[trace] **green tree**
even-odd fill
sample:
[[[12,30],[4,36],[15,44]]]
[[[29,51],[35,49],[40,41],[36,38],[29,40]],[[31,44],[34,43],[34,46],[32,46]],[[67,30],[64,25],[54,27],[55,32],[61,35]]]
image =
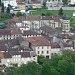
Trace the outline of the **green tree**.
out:
[[[75,29],[75,18],[71,18],[70,21],[70,26],[74,27]]]
[[[51,67],[49,63],[47,62],[43,64],[42,69],[42,74],[40,75],[51,75]]]
[[[66,5],[68,1],[69,0],[62,0],[64,5]]]
[[[43,0],[43,4],[42,8],[46,8],[46,0]]]
[[[58,14],[59,15],[63,15],[63,10],[64,9],[60,8]]]
[[[52,56],[51,63],[54,67],[57,67],[58,65],[59,60],[62,60],[62,56],[57,54],[56,54]]]
[[[4,3],[2,3],[1,6],[1,12],[4,13]]]
[[[10,9],[11,8],[7,7],[6,13],[10,13]]]
[[[35,62],[29,62],[28,64],[24,65],[23,64],[20,68],[20,70],[22,74],[20,75],[25,75],[23,74],[28,75],[41,75],[41,66]]]
[[[38,56],[38,63],[42,65],[46,60],[44,56],[43,55],[39,55],[41,56]]]
[[[71,63],[67,62],[69,61],[64,60],[60,60],[58,63],[58,67],[57,68],[60,73],[60,75],[64,75],[62,74],[67,75],[72,75],[71,68]]]
[[[63,55],[62,55],[64,60],[67,60],[69,62],[75,62],[75,53],[73,51],[69,50],[64,50]]]
[[[18,17],[22,16],[24,15],[20,12],[17,12],[16,15]]]
[[[0,1],[0,8],[2,3],[1,0]]]

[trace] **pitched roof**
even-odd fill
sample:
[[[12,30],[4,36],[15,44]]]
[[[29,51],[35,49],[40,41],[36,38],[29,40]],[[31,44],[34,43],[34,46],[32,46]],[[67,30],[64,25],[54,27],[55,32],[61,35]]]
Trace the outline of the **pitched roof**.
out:
[[[51,46],[51,48],[60,48],[59,44],[55,42],[54,42],[50,44]]]
[[[61,27],[55,28],[54,28],[47,26],[42,26],[44,27],[40,27],[40,30],[44,31],[50,34],[58,34],[62,32],[62,28]]]
[[[40,20],[40,16],[26,16],[26,19],[27,21],[30,20],[28,21],[33,20],[38,20],[39,21]]]
[[[10,52],[3,52],[3,58],[12,58],[12,56],[8,53]]]
[[[32,45],[37,46],[50,46],[50,44],[48,40],[42,36],[37,36],[39,37],[31,37],[27,38],[27,41],[31,43]]]
[[[50,34],[52,34],[56,31],[54,29],[48,26],[44,26],[40,28],[42,30]]]
[[[40,35],[40,34],[36,32],[31,30],[28,30],[23,32],[23,36],[30,35]]]
[[[20,29],[16,28],[12,28],[11,30],[11,34],[22,34]]]
[[[39,0],[31,0],[33,4],[34,3],[41,3],[41,1]]]
[[[64,47],[73,47],[72,44],[64,43],[62,43]]]
[[[40,16],[40,19],[43,20],[53,20],[53,17],[51,16]]]
[[[31,57],[30,52],[20,52],[16,51],[13,51],[9,52],[3,52],[3,58],[0,59],[7,58],[12,58],[12,56],[17,55],[21,55],[22,58]]]
[[[11,30],[9,29],[0,29],[0,35],[11,35]]]

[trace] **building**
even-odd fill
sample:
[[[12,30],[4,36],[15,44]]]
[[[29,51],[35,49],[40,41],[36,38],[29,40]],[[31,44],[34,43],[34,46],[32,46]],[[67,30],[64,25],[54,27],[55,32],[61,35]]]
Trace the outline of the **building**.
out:
[[[22,35],[22,37],[26,38],[36,36],[37,37],[42,35],[36,32],[31,30],[26,30],[28,31],[24,31]]]
[[[4,7],[8,7],[8,3],[9,4],[14,7],[17,7],[17,3],[16,0],[2,0],[2,3],[4,3]]]
[[[68,0],[68,5],[75,5],[75,0]]]
[[[0,62],[1,60],[0,65],[4,65],[3,64],[8,67],[15,65],[17,66],[21,66],[23,64],[27,64],[28,62],[32,62],[33,61],[37,62],[37,57],[35,52],[30,50],[29,48],[29,52],[27,48],[27,52],[25,47],[25,50],[15,50],[15,47],[13,51],[12,50],[10,51],[4,52],[0,52],[0,57],[1,55]]]
[[[42,36],[37,36],[39,37],[28,37],[27,40],[29,43],[29,47],[33,49],[39,57],[40,54],[41,55],[45,56],[47,59],[51,59],[51,48],[50,43],[47,39]]]
[[[64,15],[61,22],[62,22],[62,30],[65,34],[65,32],[69,32],[70,30],[70,17],[66,15]]]
[[[10,29],[0,29],[0,40],[5,40],[12,39],[16,39],[18,37],[22,36],[22,34],[20,30],[16,28],[12,28]]]
[[[51,7],[53,7],[58,6],[56,7],[61,6],[63,5],[63,4],[62,0],[47,0],[46,5],[48,9]]]

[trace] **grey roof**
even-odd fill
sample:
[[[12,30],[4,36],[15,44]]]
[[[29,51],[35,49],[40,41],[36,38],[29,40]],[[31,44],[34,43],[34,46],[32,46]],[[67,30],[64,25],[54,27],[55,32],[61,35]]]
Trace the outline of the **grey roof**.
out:
[[[62,19],[63,17],[63,20],[70,20],[70,17],[67,15],[63,15]]]
[[[23,36],[30,35],[40,35],[40,34],[34,31],[30,30],[26,31],[24,31],[23,34]]]
[[[9,29],[10,30],[6,29],[0,29],[0,35],[11,35],[11,30]]]
[[[5,58],[11,58],[12,56],[8,53],[10,52],[3,52],[4,59]]]
[[[17,55],[21,55],[22,58],[27,57],[31,57],[30,52],[22,52],[16,51],[13,51],[9,52],[3,52],[4,59],[5,58],[12,58],[12,56]]]
[[[62,32],[62,28],[60,27],[56,28],[52,28],[48,26],[44,26],[39,29],[42,30],[48,33],[53,35],[56,34],[61,33]]]

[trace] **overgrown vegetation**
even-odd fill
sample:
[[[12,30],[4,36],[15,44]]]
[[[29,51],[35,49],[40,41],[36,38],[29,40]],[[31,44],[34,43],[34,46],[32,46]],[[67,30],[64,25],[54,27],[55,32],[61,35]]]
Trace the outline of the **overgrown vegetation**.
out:
[[[44,56],[39,56],[38,59],[38,63],[34,62],[30,62],[27,64],[23,64],[22,66],[18,67],[12,67],[7,70],[4,74],[7,75],[64,75],[62,74],[67,75],[75,75],[75,52],[73,52],[70,50],[65,50],[62,55],[58,55],[58,54],[53,55],[51,60],[46,60]],[[0,74],[3,75],[3,73]]]

